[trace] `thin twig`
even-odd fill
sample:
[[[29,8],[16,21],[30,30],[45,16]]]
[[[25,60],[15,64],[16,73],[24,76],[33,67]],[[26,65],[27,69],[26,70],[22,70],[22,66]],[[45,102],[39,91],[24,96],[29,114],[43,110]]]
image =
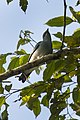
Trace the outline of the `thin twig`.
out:
[[[31,40],[37,44],[37,42],[29,35],[28,35]]]
[[[66,0],[64,0],[64,21],[63,34],[62,43],[61,50],[62,50],[64,43],[65,36],[66,26],[66,8],[67,10]]]
[[[23,89],[20,89],[16,90],[10,93],[6,96],[6,99],[12,95],[13,94],[18,92],[22,90]]]
[[[33,44],[30,42],[28,43],[34,48]]]
[[[66,85],[63,85],[63,87],[68,87],[72,85],[77,84],[77,82],[72,82]]]

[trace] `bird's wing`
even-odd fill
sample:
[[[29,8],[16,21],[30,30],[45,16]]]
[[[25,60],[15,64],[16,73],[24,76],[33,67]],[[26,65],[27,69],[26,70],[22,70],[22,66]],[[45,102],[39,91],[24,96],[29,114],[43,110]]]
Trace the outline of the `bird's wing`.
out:
[[[34,52],[38,49],[42,42],[41,40],[40,42],[38,42],[35,46],[33,51],[29,57],[28,61],[29,61]]]

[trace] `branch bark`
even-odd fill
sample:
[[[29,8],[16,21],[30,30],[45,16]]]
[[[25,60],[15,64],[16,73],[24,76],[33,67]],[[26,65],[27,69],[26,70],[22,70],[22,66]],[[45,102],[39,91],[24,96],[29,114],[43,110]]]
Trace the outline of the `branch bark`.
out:
[[[9,70],[1,74],[0,75],[0,81],[8,79],[8,78],[19,74],[26,70],[26,73],[28,71],[29,73],[29,69],[30,70],[41,65],[43,65],[43,64],[53,60],[57,60],[58,59],[62,57],[60,56],[66,56],[70,53],[75,54],[80,54],[80,48],[77,49],[77,48],[69,50],[67,49],[58,51],[58,52],[51,54],[45,56],[32,62],[28,63],[26,63],[26,64],[11,70]]]

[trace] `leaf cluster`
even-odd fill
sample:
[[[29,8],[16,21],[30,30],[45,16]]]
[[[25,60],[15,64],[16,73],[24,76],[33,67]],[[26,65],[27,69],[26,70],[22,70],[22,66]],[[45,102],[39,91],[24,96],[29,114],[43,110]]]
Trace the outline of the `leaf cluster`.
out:
[[[24,12],[26,12],[26,11],[28,4],[28,0],[19,0],[19,5]],[[7,4],[9,4],[13,1],[15,0],[6,0]]]

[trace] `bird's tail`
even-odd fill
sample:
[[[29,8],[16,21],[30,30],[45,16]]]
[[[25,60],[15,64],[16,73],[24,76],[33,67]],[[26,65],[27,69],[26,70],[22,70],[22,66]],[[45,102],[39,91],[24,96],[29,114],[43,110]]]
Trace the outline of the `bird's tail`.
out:
[[[19,81],[22,81],[23,84],[26,80],[27,78],[28,80],[28,78],[31,73],[28,73],[27,75],[24,73],[22,73],[19,77]]]

